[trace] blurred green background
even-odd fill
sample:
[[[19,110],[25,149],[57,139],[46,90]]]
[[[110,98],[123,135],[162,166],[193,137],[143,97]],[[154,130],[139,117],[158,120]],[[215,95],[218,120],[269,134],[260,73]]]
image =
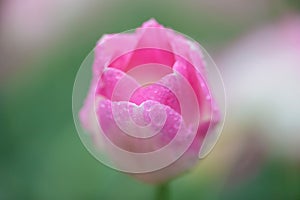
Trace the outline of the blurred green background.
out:
[[[154,18],[160,23],[190,36],[202,44],[214,59],[229,45],[242,35],[255,28],[276,20],[288,12],[297,12],[298,1],[245,0],[207,1],[160,1],[156,0],[85,1],[76,0],[72,1],[6,0],[0,2],[0,68],[0,130],[1,134],[0,145],[0,199],[154,199],[154,186],[141,183],[123,174],[106,167],[92,157],[81,143],[74,126],[72,115],[72,89],[76,74],[82,61],[95,45],[103,33],[120,32],[137,27],[150,18]],[[237,138],[229,135],[233,128],[226,125],[220,141],[213,152],[207,159],[200,161],[196,169],[174,181],[171,185],[171,199],[300,199],[300,160],[291,162],[276,156],[254,151],[242,169],[238,168],[240,161],[230,154],[239,154],[240,149],[226,150],[233,144],[241,141]],[[252,136],[245,136],[247,141],[252,141]]]

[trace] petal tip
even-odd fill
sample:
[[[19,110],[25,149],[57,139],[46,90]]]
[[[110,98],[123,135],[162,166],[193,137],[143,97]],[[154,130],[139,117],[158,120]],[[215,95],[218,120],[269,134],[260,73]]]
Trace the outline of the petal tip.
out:
[[[142,28],[162,28],[163,26],[157,22],[154,18],[152,18],[147,21],[143,23]]]

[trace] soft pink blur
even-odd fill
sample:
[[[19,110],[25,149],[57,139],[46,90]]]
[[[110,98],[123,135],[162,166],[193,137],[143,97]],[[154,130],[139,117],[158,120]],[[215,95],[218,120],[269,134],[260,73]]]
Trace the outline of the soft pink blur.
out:
[[[26,66],[28,68],[32,63],[51,51],[55,46],[62,42],[72,29],[75,30],[76,24],[82,22],[82,19],[87,16],[87,12],[92,12],[91,9],[95,4],[91,4],[93,0],[26,0],[22,1],[16,0],[3,0],[0,5],[0,51],[1,60],[0,75],[1,79],[7,78],[7,74],[14,71],[27,70],[21,69]],[[98,12],[101,7],[99,6],[102,1],[99,1],[98,6]]]

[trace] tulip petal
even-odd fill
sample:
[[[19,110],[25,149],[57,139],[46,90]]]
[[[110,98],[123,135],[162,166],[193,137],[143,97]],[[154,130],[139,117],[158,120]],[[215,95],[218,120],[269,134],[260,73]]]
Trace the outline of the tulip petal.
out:
[[[157,150],[168,144],[175,136],[182,122],[182,116],[168,106],[163,105],[158,102],[150,100],[144,102],[138,106],[136,104],[129,102],[112,102],[109,100],[103,100],[99,102],[97,109],[97,115],[101,129],[108,139],[118,147],[128,151],[137,152],[149,152]],[[156,133],[150,137],[144,137],[146,133],[151,131]],[[135,110],[139,110],[138,117],[137,119]],[[152,110],[155,108],[159,110]]]
[[[181,113],[180,109],[180,105],[177,98],[176,97],[167,87],[157,84],[153,84],[149,85],[146,85],[148,86],[138,88],[133,94],[130,100],[132,102],[138,105],[139,105],[147,100],[153,100],[165,105],[169,106],[174,110],[180,114]]]

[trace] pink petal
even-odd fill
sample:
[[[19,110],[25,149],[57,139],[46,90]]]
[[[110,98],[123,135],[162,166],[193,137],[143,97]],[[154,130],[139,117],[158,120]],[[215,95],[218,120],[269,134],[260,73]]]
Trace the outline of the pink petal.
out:
[[[128,151],[141,153],[144,152],[149,152],[157,150],[168,144],[175,136],[182,122],[181,116],[174,110],[157,102],[149,100],[138,106],[135,104],[128,102],[112,102],[108,100],[104,100],[99,102],[97,109],[97,115],[100,126],[103,132],[114,145]],[[158,112],[151,112],[151,109],[155,106],[159,106],[166,114],[164,123],[160,120],[155,121],[155,118],[161,119],[162,115],[155,116]],[[153,137],[142,138],[146,131],[159,131]],[[139,118],[135,120],[134,111],[138,107],[141,112]],[[123,131],[130,131],[137,136],[133,137]],[[138,127],[142,130],[148,130],[139,132],[133,123],[136,123]],[[142,125],[148,124],[149,126],[144,129]],[[129,121],[134,118],[133,122]],[[140,120],[137,124],[136,120]]]
[[[151,19],[143,23],[142,28],[153,28],[151,27],[158,28],[163,28],[163,26],[157,22],[154,18],[151,18]]]
[[[217,109],[216,110],[216,105],[213,99],[209,90],[206,82],[203,78],[189,63],[185,62],[176,62],[173,67],[174,71],[178,72],[182,76],[187,80],[193,89],[195,95],[196,95],[198,102],[200,113],[200,124],[198,132],[203,139],[207,133],[208,129],[211,125],[216,124],[219,120],[219,113]],[[178,74],[174,73],[163,78],[159,83],[163,84],[173,91],[183,91],[187,89],[181,87],[183,84],[181,79],[179,79]]]
[[[105,35],[100,39],[95,48],[95,57],[93,67],[94,76],[98,76],[103,72],[104,68],[108,66],[108,64],[121,55],[125,53],[134,49],[137,44],[138,40],[138,36],[134,34],[130,33],[122,33],[120,34],[109,34]],[[122,62],[119,59],[119,64],[122,66],[126,66],[129,61],[130,57],[123,57]]]
[[[129,52],[115,59],[109,66],[110,67],[114,68],[119,69],[126,72],[137,66],[144,65],[142,64],[155,63],[160,64],[171,67],[174,63],[175,62],[174,55],[173,53],[162,49],[150,48],[145,48],[143,49],[137,49]],[[125,65],[123,64],[125,59],[129,59],[130,57],[130,61]]]
[[[139,105],[145,101],[149,100],[153,100],[165,105],[169,106],[174,110],[179,113],[181,113],[180,109],[180,105],[174,93],[164,86],[157,84],[152,84],[147,86],[138,88],[133,94],[130,100],[132,102],[138,105]]]
[[[171,50],[171,45],[170,47],[169,39],[167,34],[170,30],[165,28],[154,20],[155,19],[150,19],[150,20],[144,23],[141,28],[137,28],[136,32],[139,36],[139,40],[136,47],[137,49],[142,48],[155,48],[167,50]]]
[[[96,96],[100,95],[108,99],[116,101],[121,101],[121,100],[125,101],[130,99],[130,93],[140,87],[140,86],[133,78],[129,76],[125,73],[117,69],[113,68],[107,68],[103,73],[97,85]]]

